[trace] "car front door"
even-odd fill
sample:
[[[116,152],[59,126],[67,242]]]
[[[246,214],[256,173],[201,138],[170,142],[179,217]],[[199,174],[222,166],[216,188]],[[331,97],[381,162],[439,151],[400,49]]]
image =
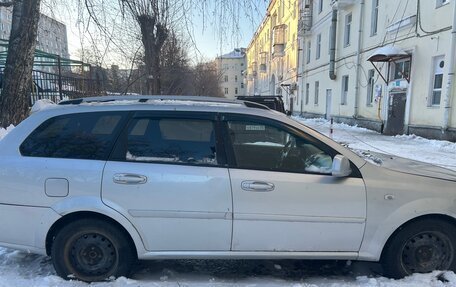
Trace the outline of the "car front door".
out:
[[[228,148],[229,169],[233,194],[233,208],[234,212],[232,250],[237,251],[270,251],[355,252],[359,250],[364,230],[366,214],[366,197],[364,184],[358,170],[353,166],[353,175],[343,178],[331,176],[332,160],[337,153],[332,149],[301,131],[286,126],[278,122],[257,117],[226,115],[224,121],[226,144]]]
[[[102,199],[104,203],[122,213],[131,221],[141,234],[147,250],[156,251],[196,251],[200,250],[221,251],[229,251],[231,244],[232,220],[232,201],[228,170],[222,153],[218,152],[220,141],[217,141],[215,114],[203,114],[199,115],[175,112],[171,114],[155,112],[137,112],[119,139],[112,157],[106,165],[103,177]]]

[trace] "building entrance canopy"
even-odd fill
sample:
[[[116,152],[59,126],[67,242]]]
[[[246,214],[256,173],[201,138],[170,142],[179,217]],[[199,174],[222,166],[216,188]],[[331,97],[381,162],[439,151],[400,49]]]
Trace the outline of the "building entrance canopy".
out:
[[[367,60],[367,61],[371,62],[374,67],[385,82],[388,85],[389,77],[390,64],[391,62],[395,63],[396,61],[408,58],[411,58],[411,55],[406,52],[399,47],[389,46],[385,46],[377,49]],[[379,71],[374,62],[379,62],[388,63],[388,73],[387,78]],[[409,79],[406,80],[409,81]]]

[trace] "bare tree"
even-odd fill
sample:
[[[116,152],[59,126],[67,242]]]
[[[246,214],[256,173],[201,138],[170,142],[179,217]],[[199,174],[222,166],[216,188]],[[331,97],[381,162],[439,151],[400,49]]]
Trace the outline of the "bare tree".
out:
[[[34,56],[40,11],[40,0],[16,0],[9,2],[1,2],[2,7],[10,3],[13,8],[12,25],[8,48],[8,53],[4,72],[4,76],[0,101],[0,126],[5,127],[10,124],[16,125],[28,115],[28,110],[30,102],[29,95],[31,85]]]
[[[190,60],[187,54],[187,47],[185,41],[182,40],[183,36],[178,36],[174,31],[170,31],[169,36],[164,44],[160,54],[161,64],[161,70],[162,90],[163,94],[174,95],[187,95],[191,93],[192,89],[192,70],[190,66]]]
[[[203,62],[196,65],[193,71],[193,75],[194,95],[201,96],[224,97],[220,86],[221,80],[221,74],[217,72],[216,66],[214,62]]]
[[[129,13],[138,23],[141,33],[141,38],[144,48],[144,52],[147,75],[147,92],[150,94],[161,94],[160,67],[160,52],[169,34],[169,23],[170,9],[169,0],[119,0],[122,6],[124,13]]]

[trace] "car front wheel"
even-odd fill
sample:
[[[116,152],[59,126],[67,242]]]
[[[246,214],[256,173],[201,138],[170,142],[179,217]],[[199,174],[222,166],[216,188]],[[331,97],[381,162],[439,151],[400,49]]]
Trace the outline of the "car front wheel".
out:
[[[442,221],[430,219],[424,219],[412,223],[406,226],[397,232],[387,245],[382,258],[382,263],[385,275],[395,278],[399,278],[416,273],[427,273],[436,270],[456,270],[456,260],[455,256],[456,248],[456,230],[455,226],[449,223]]]
[[[131,266],[135,259],[134,253],[125,235],[117,228],[104,221],[92,219],[90,220],[81,220],[73,222],[67,225],[60,230],[55,237],[52,247],[51,254],[54,267],[58,275],[65,279],[77,279],[88,282],[96,281],[100,281],[121,276],[128,276],[130,271]]]

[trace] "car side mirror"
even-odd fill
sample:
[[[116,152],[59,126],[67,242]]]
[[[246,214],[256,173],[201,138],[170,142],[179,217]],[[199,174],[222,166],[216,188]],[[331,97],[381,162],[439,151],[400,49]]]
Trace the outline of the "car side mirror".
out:
[[[352,172],[350,165],[350,161],[344,156],[339,154],[334,157],[332,165],[332,175],[336,177],[345,177],[349,176]]]

